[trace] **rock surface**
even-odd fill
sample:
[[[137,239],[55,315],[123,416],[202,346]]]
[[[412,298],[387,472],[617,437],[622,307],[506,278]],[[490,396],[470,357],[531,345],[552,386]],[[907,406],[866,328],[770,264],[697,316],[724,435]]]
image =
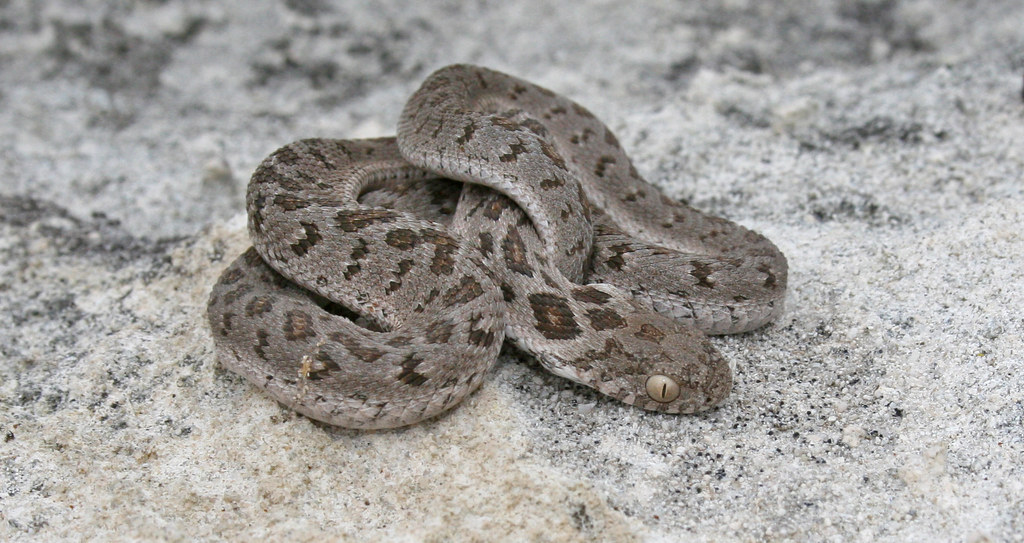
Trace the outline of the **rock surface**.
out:
[[[965,3],[882,0],[768,2],[581,2],[570,8],[547,2],[149,2],[8,0],[0,3],[0,539],[313,539],[425,541],[483,540],[590,541],[1021,541],[1024,533],[1024,247],[1024,64],[1023,5],[1017,0]],[[764,232],[784,250],[791,264],[791,291],[783,320],[759,332],[714,340],[737,369],[733,394],[719,409],[699,416],[659,416],[627,407],[543,372],[531,360],[509,352],[478,393],[445,417],[402,431],[363,433],[321,427],[278,406],[215,362],[204,310],[208,290],[226,264],[246,247],[242,198],[248,174],[274,148],[304,136],[363,137],[391,134],[404,99],[431,70],[452,62],[469,62],[507,71],[571,96],[610,124],[647,178],[671,195]]]

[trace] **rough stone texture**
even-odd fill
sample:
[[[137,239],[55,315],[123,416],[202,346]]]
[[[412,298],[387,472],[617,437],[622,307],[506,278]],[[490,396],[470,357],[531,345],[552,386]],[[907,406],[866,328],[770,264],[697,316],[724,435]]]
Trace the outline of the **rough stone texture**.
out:
[[[350,539],[388,535],[397,541],[517,540],[1021,541],[1024,533],[1024,244],[1020,226],[1024,220],[1024,5],[1018,1],[650,2],[391,2],[135,2],[7,0],[0,2],[0,539]],[[738,371],[733,394],[721,408],[701,416],[660,416],[625,407],[547,374],[528,361],[509,355],[479,392],[448,416],[407,430],[364,434],[321,427],[286,411],[216,364],[203,312],[209,287],[229,260],[246,248],[241,198],[249,172],[274,148],[304,136],[358,137],[390,134],[404,99],[430,70],[460,60],[517,74],[571,96],[609,122],[645,174],[671,194],[764,232],[785,251],[791,263],[791,294],[783,321],[760,332],[715,340]]]

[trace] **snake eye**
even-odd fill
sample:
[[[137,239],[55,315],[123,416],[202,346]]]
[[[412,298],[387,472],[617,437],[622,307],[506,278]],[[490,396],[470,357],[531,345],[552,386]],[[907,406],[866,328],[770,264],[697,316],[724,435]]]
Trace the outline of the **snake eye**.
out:
[[[680,389],[677,383],[672,379],[663,375],[651,375],[646,382],[646,390],[649,397],[658,402],[667,403],[672,401],[679,397]]]

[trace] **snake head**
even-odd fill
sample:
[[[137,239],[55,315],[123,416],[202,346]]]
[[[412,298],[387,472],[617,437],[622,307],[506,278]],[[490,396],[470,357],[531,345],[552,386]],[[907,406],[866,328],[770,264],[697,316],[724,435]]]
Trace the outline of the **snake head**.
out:
[[[700,412],[714,407],[728,396],[732,383],[732,374],[728,363],[711,344],[706,335],[691,327],[660,315],[639,308],[625,317],[626,325],[605,336],[603,350],[588,351],[574,367],[582,382],[625,403],[649,410],[673,414]]]

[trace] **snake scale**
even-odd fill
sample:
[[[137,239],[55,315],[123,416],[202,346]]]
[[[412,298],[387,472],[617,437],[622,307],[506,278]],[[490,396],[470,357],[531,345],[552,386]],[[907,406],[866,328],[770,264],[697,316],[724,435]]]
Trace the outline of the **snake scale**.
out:
[[[405,104],[395,138],[360,140],[307,139],[284,146],[262,162],[253,175],[247,190],[248,229],[254,245],[225,270],[212,290],[207,310],[219,361],[292,409],[328,424],[366,429],[406,426],[447,411],[476,389],[494,363],[505,339],[535,357],[545,369],[636,407],[667,413],[692,413],[713,407],[728,395],[732,382],[730,367],[706,336],[749,331],[774,319],[782,312],[787,278],[787,259],[768,239],[741,226],[671,200],[643,180],[608,127],[577,103],[521,79],[476,66],[454,65],[433,72]]]

